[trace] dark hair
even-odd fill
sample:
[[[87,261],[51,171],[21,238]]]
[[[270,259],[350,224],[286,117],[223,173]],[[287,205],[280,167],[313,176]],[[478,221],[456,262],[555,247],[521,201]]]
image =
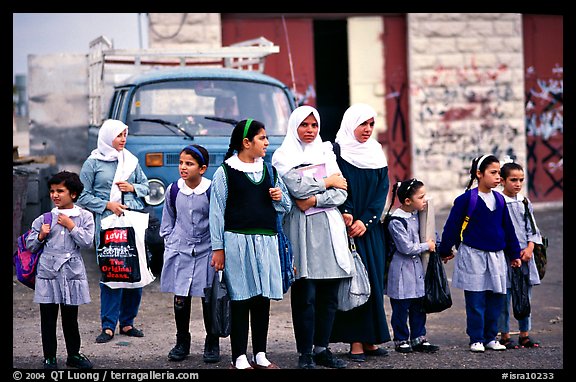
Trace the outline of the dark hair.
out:
[[[403,205],[405,198],[411,198],[415,194],[417,190],[424,186],[423,182],[420,181],[415,178],[404,180],[405,181],[395,183],[393,187],[393,191],[392,200],[394,199],[394,195],[397,195],[398,201]]]
[[[232,132],[230,139],[229,147],[224,159],[225,160],[229,158],[233,155],[234,151],[240,152],[243,148],[242,143],[244,138],[247,138],[250,142],[261,129],[266,129],[263,123],[256,120],[247,119],[249,120],[243,120],[237,123]],[[248,129],[244,137],[244,132],[245,127],[248,123],[250,121]]]
[[[185,153],[191,155],[197,162],[200,166],[208,166],[209,164],[209,154],[207,150],[203,147],[199,145],[195,144],[194,145],[190,145],[185,147],[180,153],[180,154]],[[200,152],[200,156],[198,152]]]
[[[524,171],[522,166],[520,164],[512,162],[508,162],[510,163],[506,163],[501,167],[500,171],[500,175],[503,180],[507,179],[510,174],[511,171],[515,170]]]
[[[469,190],[472,185],[474,180],[478,178],[476,172],[479,171],[483,173],[489,164],[495,163],[499,163],[499,160],[493,155],[483,155],[473,159],[472,164],[470,171],[470,180],[465,190]],[[480,164],[480,167],[478,167],[478,162],[483,158],[484,158]]]
[[[66,171],[61,171],[50,178],[47,182],[49,189],[51,185],[65,184],[63,185],[69,190],[70,194],[75,193],[75,197],[73,198],[73,202],[76,202],[83,190],[84,186],[79,177],[77,173]]]

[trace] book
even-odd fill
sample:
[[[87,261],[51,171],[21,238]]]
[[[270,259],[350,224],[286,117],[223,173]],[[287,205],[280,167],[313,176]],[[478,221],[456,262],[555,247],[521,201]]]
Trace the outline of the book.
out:
[[[297,169],[302,177],[309,177],[317,179],[322,179],[327,176],[325,164],[321,163],[322,164],[311,165],[300,167]],[[305,215],[307,216],[321,212],[330,210],[336,207],[312,207],[305,211]]]
[[[420,239],[422,242],[426,241],[430,239],[436,240],[436,232],[435,215],[434,204],[432,198],[428,198],[427,203],[427,207],[423,211],[419,212]],[[425,275],[427,269],[429,258],[430,252],[426,251],[422,253],[421,258]]]

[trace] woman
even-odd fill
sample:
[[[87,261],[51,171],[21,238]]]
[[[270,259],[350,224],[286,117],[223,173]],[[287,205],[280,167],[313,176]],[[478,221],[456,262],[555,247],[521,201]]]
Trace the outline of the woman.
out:
[[[386,356],[388,351],[375,345],[391,341],[384,308],[384,276],[385,266],[384,231],[379,221],[385,206],[389,183],[387,162],[381,145],[371,137],[375,122],[376,112],[371,106],[364,104],[354,104],[347,109],[342,119],[340,128],[337,134],[334,147],[338,157],[338,164],[348,182],[348,198],[339,208],[342,214],[350,236],[354,238],[357,250],[368,273],[371,287],[370,299],[364,304],[347,312],[337,311],[331,338],[331,342],[345,342],[351,344],[349,356],[355,362],[365,362],[366,355],[377,356]]]
[[[297,350],[300,354],[298,364],[298,368],[313,369],[317,365],[333,368],[346,368],[346,362],[333,356],[328,346],[338,302],[338,287],[343,278],[351,277],[353,270],[353,259],[348,247],[347,233],[342,216],[337,207],[345,201],[347,196],[347,181],[341,175],[330,143],[323,143],[319,135],[320,119],[317,110],[309,106],[301,106],[294,110],[289,118],[287,134],[282,144],[273,155],[272,162],[277,169],[293,199],[297,208],[293,208],[284,219],[284,229],[291,242],[293,250],[296,281],[291,285],[291,306]]]
[[[93,212],[95,223],[95,249],[99,248],[101,220],[114,213],[119,216],[127,209],[143,209],[144,205],[141,199],[149,193],[149,183],[136,157],[125,148],[128,130],[128,126],[119,120],[106,120],[101,127],[99,132],[97,146],[82,166],[80,177],[84,187],[77,204]],[[111,288],[101,282],[100,286],[101,296],[101,314],[102,332],[96,338],[96,343],[106,343],[113,339],[116,327],[119,323],[120,328],[119,334],[135,337],[143,337],[145,333],[134,327],[134,320],[138,313],[142,295],[142,288]]]

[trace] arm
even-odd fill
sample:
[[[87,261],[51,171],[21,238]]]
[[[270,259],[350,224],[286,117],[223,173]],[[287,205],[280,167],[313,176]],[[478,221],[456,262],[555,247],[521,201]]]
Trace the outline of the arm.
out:
[[[83,165],[79,176],[84,186],[84,189],[77,201],[78,205],[90,211],[101,214],[106,210],[108,201],[96,196],[95,195],[95,184],[97,160],[87,159]]]
[[[72,228],[68,225],[64,225],[69,229],[72,240],[81,248],[90,248],[93,243],[95,231],[95,227],[93,215],[88,211],[81,211],[79,223],[77,226],[70,218],[63,214],[60,214],[58,218],[58,223],[60,224],[61,219],[69,219],[72,224]]]
[[[277,212],[284,214],[289,212],[292,207],[292,201],[290,197],[290,194],[288,190],[281,177],[278,175],[275,186],[281,190],[282,195],[280,200],[273,203],[275,208]]]
[[[422,243],[418,242],[412,242],[408,233],[401,221],[396,219],[390,221],[389,228],[396,247],[399,254],[410,257],[417,255],[425,251],[429,251],[429,243],[427,242]]]
[[[469,194],[463,194],[456,198],[444,226],[440,243],[440,246],[437,248],[438,252],[442,258],[451,258],[452,254],[452,246],[459,246],[460,242],[460,235],[461,229],[469,199]]]
[[[173,230],[175,222],[175,217],[174,212],[170,205],[172,203],[169,199],[171,195],[170,189],[171,191],[172,184],[170,184],[166,190],[165,194],[166,196],[162,211],[162,216],[159,235],[163,238],[165,238],[171,234]]]

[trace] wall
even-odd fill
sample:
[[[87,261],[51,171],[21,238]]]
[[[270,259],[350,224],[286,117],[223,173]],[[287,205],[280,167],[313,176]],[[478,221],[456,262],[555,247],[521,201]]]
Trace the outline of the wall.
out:
[[[408,14],[408,52],[410,87],[410,115],[413,174],[427,185],[427,191],[436,198],[436,207],[450,206],[454,198],[462,192],[470,179],[469,170],[473,158],[486,153],[491,153],[501,159],[508,154],[525,167],[526,159],[526,137],[524,119],[524,71],[522,36],[522,19],[520,14],[473,13],[463,14],[422,14]]]

